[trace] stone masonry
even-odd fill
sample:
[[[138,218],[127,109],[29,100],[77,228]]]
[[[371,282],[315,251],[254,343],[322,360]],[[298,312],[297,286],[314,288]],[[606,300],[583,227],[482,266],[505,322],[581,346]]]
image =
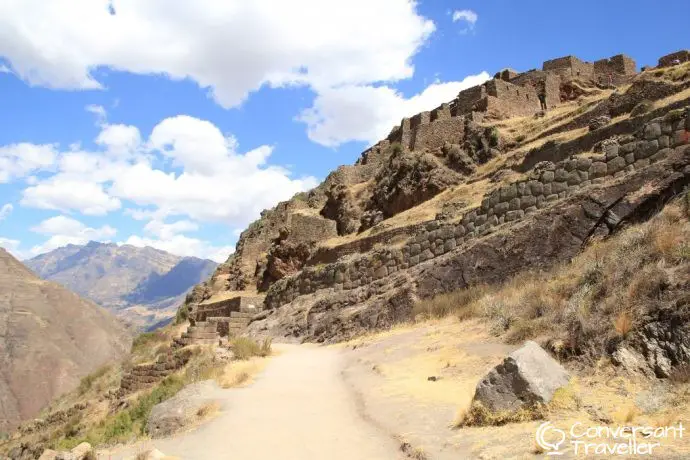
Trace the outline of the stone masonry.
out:
[[[509,69],[497,73],[494,78],[483,84],[461,91],[454,100],[429,112],[423,112],[412,117],[403,119],[400,125],[394,128],[386,140],[390,143],[399,143],[405,148],[412,150],[422,150],[426,148],[439,148],[445,142],[453,143],[462,137],[464,123],[463,118],[469,118],[474,121],[481,121],[486,117],[494,119],[533,115],[542,109],[537,94],[545,92],[547,108],[553,108],[561,103],[561,84],[575,80],[588,84],[597,84],[605,86],[627,83],[636,73],[636,63],[629,57],[621,54],[593,62],[585,62],[574,56],[567,56],[544,62],[542,69],[519,73]]]
[[[618,178],[629,172],[644,168],[663,159],[676,148],[690,144],[690,117],[687,109],[671,111],[666,116],[652,120],[644,125],[636,134],[602,143],[602,152],[597,154],[576,155],[554,164],[548,163],[531,171],[528,178],[504,186],[486,195],[479,206],[465,213],[459,221],[447,223],[435,220],[427,223],[425,229],[419,232],[400,248],[383,248],[366,255],[358,256],[324,265],[307,267],[295,276],[282,279],[272,285],[267,294],[265,304],[266,308],[276,308],[292,301],[299,296],[309,294],[322,289],[351,290],[440,256],[452,250],[471,239],[491,232],[493,227],[522,219],[526,215],[532,213],[570,195],[581,188],[602,183],[610,177]]]

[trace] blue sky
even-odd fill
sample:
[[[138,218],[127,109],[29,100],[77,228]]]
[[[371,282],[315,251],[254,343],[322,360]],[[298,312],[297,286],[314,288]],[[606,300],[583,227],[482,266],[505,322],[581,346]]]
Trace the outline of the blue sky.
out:
[[[264,209],[318,183],[337,165],[353,163],[366,146],[385,136],[400,119],[452,99],[459,90],[480,83],[504,66],[524,70],[539,67],[544,60],[573,53],[587,61],[626,52],[640,65],[655,64],[659,55],[690,46],[690,2],[669,0],[660,5],[633,1],[529,2],[499,1],[319,0],[196,1],[144,0],[8,0],[0,6],[0,244],[24,259],[68,243],[82,244],[90,239],[158,247],[178,254],[225,259],[233,249],[240,231]]]

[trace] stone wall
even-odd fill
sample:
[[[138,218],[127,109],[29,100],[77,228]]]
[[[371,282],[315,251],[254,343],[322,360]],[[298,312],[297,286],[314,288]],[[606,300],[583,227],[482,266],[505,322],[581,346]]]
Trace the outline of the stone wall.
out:
[[[594,62],[594,70],[597,75],[605,76],[610,73],[628,76],[633,76],[637,73],[635,60],[623,54],[619,54],[606,59],[598,60]]]
[[[495,79],[489,81],[485,84],[487,94],[485,111],[492,116],[500,118],[518,116],[532,115],[540,110],[540,104],[537,95],[537,88],[530,86],[520,86],[501,80]]]
[[[492,227],[521,219],[527,214],[534,212],[589,185],[602,183],[609,177],[617,177],[664,159],[673,149],[690,143],[690,117],[686,111],[677,110],[649,122],[634,136],[628,136],[620,144],[616,139],[603,143],[603,153],[591,156],[577,156],[531,171],[527,179],[508,184],[487,194],[482,201],[480,206],[467,212],[458,223],[442,223],[435,220],[430,222],[401,248],[385,248],[345,261],[305,269],[295,276],[278,281],[269,289],[265,304],[269,308],[276,308],[292,301],[298,296],[312,293],[320,289],[350,290],[435,258],[448,252],[474,238],[492,232]]]
[[[264,301],[264,296],[255,294],[248,293],[227,298],[213,302],[207,302],[199,304],[193,314],[195,322],[202,322],[207,320],[207,318],[230,317],[232,312],[240,311],[241,308],[251,305],[258,307],[262,305]]]
[[[376,245],[383,244],[389,244],[397,237],[415,234],[422,229],[424,223],[385,230],[379,233],[360,238],[354,241],[348,242],[335,247],[319,247],[305,265],[312,266],[322,264],[333,263],[342,258],[351,255],[371,251]]]
[[[658,67],[667,67],[673,65],[673,61],[677,59],[682,63],[690,61],[690,50],[682,50],[669,54],[659,58],[658,63]]]
[[[564,78],[569,78],[594,79],[594,65],[591,63],[585,62],[574,56],[566,56],[564,57],[558,58],[546,61],[543,64],[543,70],[555,73]]]
[[[319,215],[314,215],[297,212],[288,215],[287,224],[289,231],[288,241],[301,243],[310,243],[327,239],[338,236],[336,225],[335,221],[323,217]]]
[[[560,104],[560,88],[561,78],[556,74],[538,70],[532,70],[518,75],[511,80],[510,83],[527,88],[529,87],[534,88],[537,93],[543,89],[545,91],[547,108],[552,108]]]

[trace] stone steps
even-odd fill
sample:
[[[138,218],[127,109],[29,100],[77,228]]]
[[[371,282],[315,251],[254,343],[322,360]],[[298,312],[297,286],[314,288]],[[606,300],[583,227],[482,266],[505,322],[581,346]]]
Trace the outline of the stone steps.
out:
[[[251,319],[255,314],[254,312],[250,312],[234,311],[230,313],[230,318],[242,318]]]

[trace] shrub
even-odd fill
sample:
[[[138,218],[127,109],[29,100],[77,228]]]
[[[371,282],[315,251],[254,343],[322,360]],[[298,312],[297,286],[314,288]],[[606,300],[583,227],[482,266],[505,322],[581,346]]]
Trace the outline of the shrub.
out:
[[[632,315],[628,311],[623,311],[618,315],[614,321],[614,328],[617,334],[622,337],[626,337],[632,329],[633,325]]]
[[[236,358],[242,360],[246,360],[256,356],[260,357],[264,357],[271,354],[271,339],[266,339],[260,344],[251,339],[243,337],[238,337],[231,343],[230,348],[233,352]]]
[[[492,127],[490,130],[489,135],[489,142],[491,147],[496,147],[499,143],[500,138],[498,129],[496,127]]]
[[[112,366],[108,365],[103,366],[94,372],[82,378],[79,385],[78,390],[79,394],[82,395],[89,391],[92,387],[94,382],[103,376],[111,370]]]
[[[175,324],[178,325],[183,323],[187,321],[188,320],[189,312],[189,308],[187,304],[183,304],[177,311],[176,313]]]
[[[134,339],[132,345],[132,354],[135,354],[144,350],[151,347],[154,343],[160,342],[167,341],[167,337],[163,332],[159,331],[153,331],[140,334]]]

